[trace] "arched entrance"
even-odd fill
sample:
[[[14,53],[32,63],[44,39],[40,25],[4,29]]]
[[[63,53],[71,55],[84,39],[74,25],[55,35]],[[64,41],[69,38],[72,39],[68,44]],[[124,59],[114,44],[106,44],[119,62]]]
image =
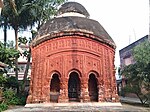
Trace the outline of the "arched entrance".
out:
[[[80,101],[80,80],[78,74],[79,73],[73,72],[72,72],[69,77],[68,86],[68,93],[69,101]]]
[[[90,97],[90,101],[94,102],[98,102],[98,91],[97,84],[97,80],[94,74],[93,73],[89,75],[88,86],[89,95]]]
[[[58,102],[58,100],[60,89],[60,82],[59,77],[57,73],[56,73],[54,74],[53,75],[51,80],[50,89],[50,102]]]

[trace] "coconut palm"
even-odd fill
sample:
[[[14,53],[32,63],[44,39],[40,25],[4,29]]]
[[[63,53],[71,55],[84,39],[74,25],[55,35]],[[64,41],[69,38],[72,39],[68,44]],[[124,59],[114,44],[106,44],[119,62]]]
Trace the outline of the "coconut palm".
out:
[[[4,34],[4,45],[6,48],[7,38],[7,29],[10,29],[10,26],[9,26],[7,17],[4,17],[2,14],[0,17],[0,26],[3,30]]]
[[[30,4],[31,4],[32,0],[6,0],[4,1],[4,5],[3,10],[5,11],[2,11],[2,15],[5,17],[7,17],[7,21],[9,25],[13,28],[15,35],[15,47],[17,51],[18,49],[18,32],[22,29],[27,29],[28,26],[32,26],[34,23],[34,17],[31,15],[33,15],[31,11],[31,6],[27,5]],[[18,57],[16,57],[15,65],[16,67],[15,73],[17,81],[18,79]],[[19,92],[19,88],[17,89],[18,91],[16,92]]]
[[[32,27],[35,23],[38,24],[38,29],[44,22],[52,17],[52,15],[54,15],[57,9],[57,6],[61,4],[61,3],[65,1],[66,0],[5,0],[3,9],[5,13],[4,12],[4,17],[7,17],[8,23],[13,29],[15,34],[15,47],[17,51],[18,49],[18,32],[23,29],[23,30],[27,29],[30,25],[32,29]],[[18,80],[18,70],[16,69],[16,77]],[[16,57],[16,67],[17,69],[18,67],[18,62]]]
[[[43,1],[37,0],[33,3],[32,7],[33,5],[33,11],[35,11],[37,15],[34,17],[36,17],[35,21],[37,25],[37,30],[48,20],[50,19],[56,14],[57,8],[59,5],[66,1],[67,0],[47,0]],[[31,55],[31,50],[29,47],[29,52],[27,56],[27,63],[26,68],[24,74],[23,80],[23,84],[22,91],[26,90],[25,89],[25,87],[27,79],[28,71],[30,63]],[[31,31],[32,35],[32,39],[33,38],[35,37],[37,32],[34,30]]]

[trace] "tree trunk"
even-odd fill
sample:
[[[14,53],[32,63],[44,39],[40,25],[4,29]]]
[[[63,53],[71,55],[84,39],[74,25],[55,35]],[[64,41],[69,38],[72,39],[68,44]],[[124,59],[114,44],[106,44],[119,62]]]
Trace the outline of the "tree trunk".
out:
[[[4,47],[6,47],[7,39],[7,25],[5,21],[4,26]]]
[[[17,87],[17,95],[19,93],[19,89],[18,78],[18,57],[16,55],[15,60],[15,69],[16,67],[15,74],[18,86]],[[15,43],[16,41],[15,47],[17,51],[18,49],[18,29],[14,29],[15,33]]]
[[[140,100],[143,106],[144,103],[142,99],[139,95],[140,94],[136,93],[137,96]]]
[[[24,74],[23,80],[23,84],[22,91],[25,92],[25,88],[27,81],[28,71],[30,66],[31,54],[31,49],[29,47],[29,53],[27,57],[27,63],[26,68]]]

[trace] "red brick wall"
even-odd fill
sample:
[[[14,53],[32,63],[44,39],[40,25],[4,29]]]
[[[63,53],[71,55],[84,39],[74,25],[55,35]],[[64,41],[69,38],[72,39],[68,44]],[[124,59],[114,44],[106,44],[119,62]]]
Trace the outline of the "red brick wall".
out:
[[[114,48],[113,48],[109,46],[92,39],[82,36],[62,36],[64,37],[54,38],[46,41],[32,48],[32,68],[30,86],[30,92],[28,98],[27,103],[44,102],[50,102],[50,83],[52,76],[52,74],[56,72],[59,74],[60,84],[60,89],[59,102],[68,102],[68,86],[69,74],[73,71],[77,72],[79,76],[81,83],[81,93],[80,97],[81,97],[80,101],[87,102],[91,101],[90,100],[88,90],[88,82],[89,76],[92,72],[96,77],[98,81],[97,86],[98,84],[98,100],[99,102],[108,101],[114,102],[118,101],[118,97],[116,89],[116,84],[114,66],[114,52],[115,54]]]

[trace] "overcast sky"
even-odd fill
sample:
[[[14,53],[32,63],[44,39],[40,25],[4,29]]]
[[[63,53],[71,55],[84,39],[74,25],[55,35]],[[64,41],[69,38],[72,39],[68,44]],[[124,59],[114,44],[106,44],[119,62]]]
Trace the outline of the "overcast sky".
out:
[[[119,56],[119,50],[123,48],[133,42],[146,35],[148,35],[149,29],[149,0],[71,0],[69,1],[74,1],[79,3],[83,5],[86,8],[90,15],[90,18],[95,20],[99,21],[99,22],[109,34],[115,42],[117,47],[116,52],[116,63],[115,61],[116,66],[119,66],[120,61]]]
[[[118,66],[119,66],[120,61],[119,58],[119,50],[142,37],[143,37],[148,34],[149,30],[149,0],[68,0],[77,2],[81,4],[86,8],[90,15],[90,19],[93,19],[99,21],[99,22],[109,34],[115,42],[117,47],[116,52],[116,58],[115,65]],[[8,37],[10,40],[14,38],[14,34],[13,31],[9,31],[8,33]],[[3,39],[3,33],[1,29],[0,32],[0,40]],[[29,31],[28,33],[27,31],[25,35],[30,35]]]

